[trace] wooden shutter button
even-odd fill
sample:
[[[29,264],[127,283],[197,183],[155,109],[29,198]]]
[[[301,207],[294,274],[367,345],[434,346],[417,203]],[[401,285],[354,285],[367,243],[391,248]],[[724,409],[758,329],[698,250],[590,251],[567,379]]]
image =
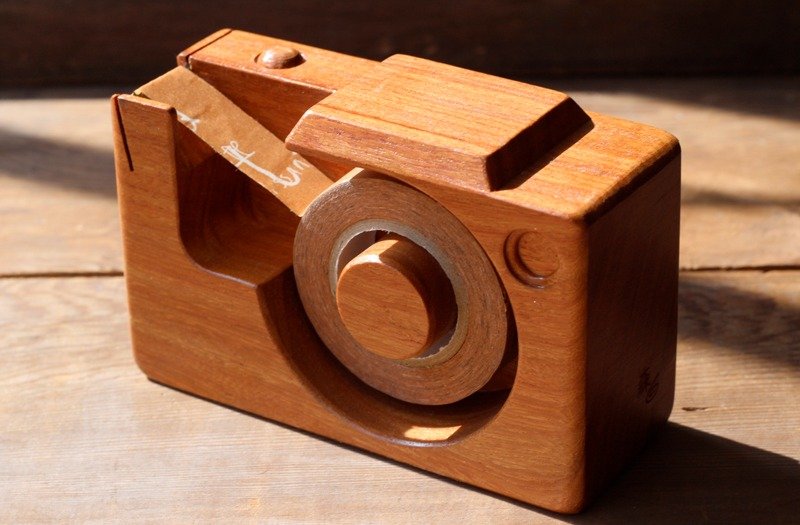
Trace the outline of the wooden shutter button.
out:
[[[372,353],[394,360],[403,360],[431,355],[446,343],[455,325],[457,309],[452,285],[435,258],[415,243],[399,235],[389,234],[373,244],[351,260],[341,271],[338,282],[336,296],[338,310],[345,325],[354,338]]]

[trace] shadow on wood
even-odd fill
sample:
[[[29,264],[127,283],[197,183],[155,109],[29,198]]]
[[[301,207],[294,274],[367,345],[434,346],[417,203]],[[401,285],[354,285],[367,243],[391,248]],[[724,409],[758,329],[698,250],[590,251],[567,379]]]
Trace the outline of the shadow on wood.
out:
[[[93,193],[116,200],[113,152],[109,149],[76,144],[8,131],[0,127],[0,174],[17,177],[43,184],[54,185],[70,190]]]
[[[655,78],[651,77],[622,79],[616,78],[546,79],[527,77],[529,81],[569,93],[576,93],[576,101],[587,110],[596,110],[589,104],[582,102],[579,92],[620,96],[620,100],[626,99],[626,105],[613,113],[623,113],[630,107],[636,107],[636,98],[640,97],[662,101],[674,101],[688,107],[696,107],[705,110],[717,110],[768,116],[783,121],[800,122],[800,76],[769,76],[725,77],[715,78],[706,76],[697,78]]]
[[[755,357],[769,359],[800,370],[800,309],[797,305],[780,301],[776,297],[738,289],[722,283],[696,277],[691,274],[683,273],[680,281],[679,304],[679,339],[684,342],[694,339],[707,341],[717,346],[738,351]],[[752,278],[757,279],[764,274],[753,272]]]
[[[797,518],[797,505],[800,492],[800,465],[796,460],[674,423],[670,423],[648,447],[634,465],[585,513],[569,521],[579,524],[602,523],[752,523],[756,515],[761,523],[789,523]],[[647,509],[646,516],[640,509]]]
[[[671,422],[654,438],[631,466],[581,514],[572,516],[554,513],[395,461],[388,458],[245,412],[207,399],[217,405],[305,435],[375,459],[460,487],[464,490],[485,494],[531,512],[578,525],[618,523],[678,524],[699,522],[732,524],[753,522],[753,516],[759,516],[759,521],[772,524],[791,523],[796,515],[797,495],[800,491],[800,464],[794,459]],[[315,473],[311,468],[306,475],[314,477]]]
[[[800,198],[787,194],[782,197],[771,197],[767,198],[753,197],[742,197],[717,191],[691,189],[688,191],[683,191],[682,200],[682,205],[700,205],[717,207],[721,206],[742,207],[742,208],[772,206],[780,206],[788,208],[800,213]]]

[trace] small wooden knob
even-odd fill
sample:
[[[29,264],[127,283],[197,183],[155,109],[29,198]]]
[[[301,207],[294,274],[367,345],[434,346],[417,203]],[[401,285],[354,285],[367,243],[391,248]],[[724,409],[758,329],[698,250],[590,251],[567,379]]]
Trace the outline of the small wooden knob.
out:
[[[434,352],[447,341],[433,347],[453,329],[457,310],[453,290],[448,278],[434,257],[421,247],[399,235],[387,235],[352,259],[342,270],[337,285],[337,306],[343,322],[353,337],[372,353],[395,360],[401,360],[424,356]]]
[[[272,69],[282,69],[292,67],[300,64],[304,62],[304,58],[300,52],[293,48],[285,46],[274,46],[262,52],[260,59],[261,64]]]

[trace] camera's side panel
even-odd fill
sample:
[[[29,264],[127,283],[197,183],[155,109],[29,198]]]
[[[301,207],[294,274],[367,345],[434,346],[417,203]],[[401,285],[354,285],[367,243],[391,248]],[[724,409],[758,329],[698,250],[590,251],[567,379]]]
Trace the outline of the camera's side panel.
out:
[[[637,183],[626,189],[609,209],[589,221],[586,410],[587,433],[586,438],[587,483],[590,494],[605,485],[643,446],[649,434],[668,419],[674,397],[677,323],[678,258],[680,195],[680,152],[675,141],[673,147],[651,160],[652,164],[636,177]]]

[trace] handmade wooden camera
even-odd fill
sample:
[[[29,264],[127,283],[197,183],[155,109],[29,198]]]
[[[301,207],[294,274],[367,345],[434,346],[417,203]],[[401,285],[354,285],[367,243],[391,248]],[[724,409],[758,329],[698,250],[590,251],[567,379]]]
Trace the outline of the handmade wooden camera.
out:
[[[553,510],[575,513],[638,452],[648,435],[670,414],[674,390],[680,182],[680,150],[674,137],[653,128],[584,111],[562,93],[411,57],[397,55],[379,63],[238,31],[222,30],[180,54],[179,68],[130,95],[114,96],[115,150],[134,352],[140,368],[155,381],[455,479]]]

